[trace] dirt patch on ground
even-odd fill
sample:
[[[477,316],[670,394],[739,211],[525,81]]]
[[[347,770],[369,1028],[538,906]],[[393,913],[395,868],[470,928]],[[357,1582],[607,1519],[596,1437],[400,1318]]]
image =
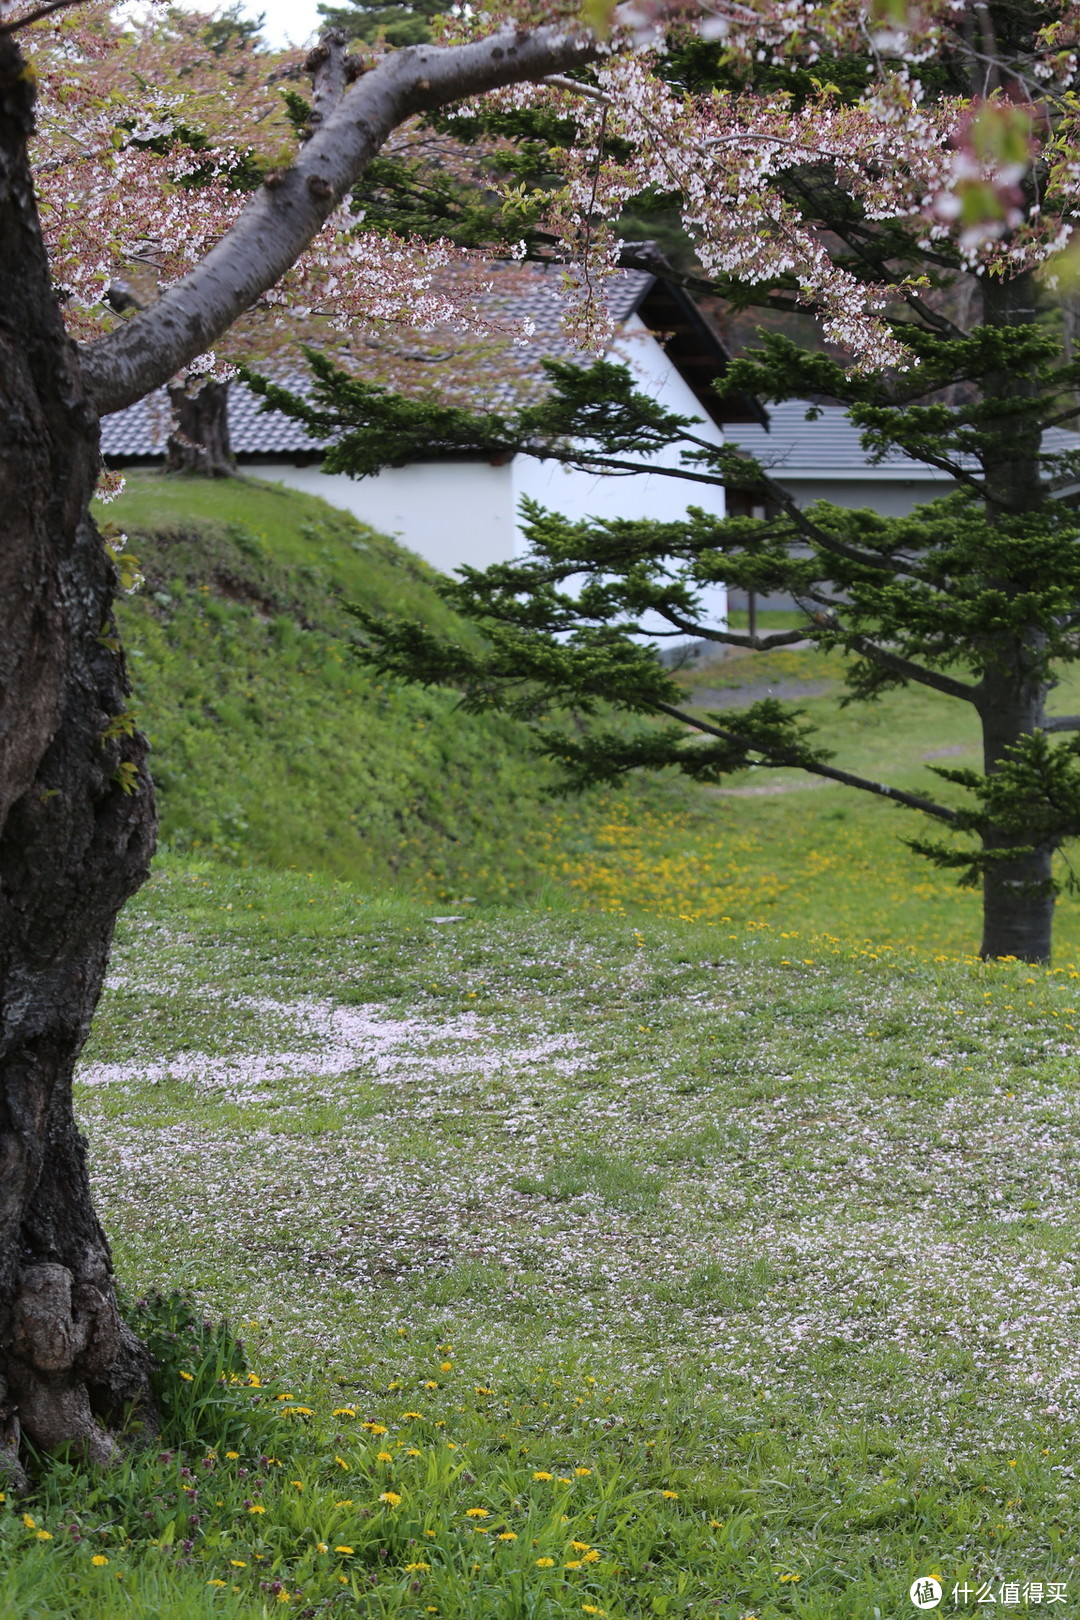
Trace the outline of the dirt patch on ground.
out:
[[[694,706],[719,710],[728,709],[744,709],[766,698],[772,698],[787,702],[805,700],[829,695],[836,691],[839,683],[832,680],[812,681],[782,680],[771,684],[761,683],[753,685],[727,688],[699,688],[692,693],[691,700]]]

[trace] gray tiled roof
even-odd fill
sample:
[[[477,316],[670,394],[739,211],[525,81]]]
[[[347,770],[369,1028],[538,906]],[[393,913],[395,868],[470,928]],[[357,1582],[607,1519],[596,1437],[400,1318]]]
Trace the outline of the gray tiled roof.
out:
[[[522,291],[520,272],[514,275],[514,290],[501,291],[497,285],[484,301],[492,315],[517,330],[527,321],[534,322],[534,335],[510,352],[524,374],[540,374],[540,361],[552,358],[580,358],[580,352],[568,340],[560,325],[564,302],[561,267],[536,267],[529,269],[530,284]],[[327,441],[312,439],[301,425],[277,412],[260,412],[260,401],[241,384],[234,384],[229,395],[229,427],[233,453],[239,456],[274,456],[316,453]],[[164,390],[102,420],[102,452],[106,460],[162,457],[169,429],[170,413]],[[625,322],[634,312],[655,278],[640,271],[619,271],[605,286],[605,299],[615,323]],[[304,393],[305,377],[282,378],[284,385]],[[490,396],[490,378],[484,377],[485,397]]]
[[[733,423],[725,429],[725,439],[753,456],[781,482],[787,478],[886,478],[941,480],[949,476],[908,458],[900,450],[891,450],[878,462],[872,462],[862,446],[860,432],[842,407],[825,405],[819,418],[808,422],[805,415],[811,407],[809,400],[797,400],[769,406],[770,427],[768,432],[756,424]],[[1054,429],[1044,434],[1044,450],[1051,453],[1080,450],[1080,434]]]

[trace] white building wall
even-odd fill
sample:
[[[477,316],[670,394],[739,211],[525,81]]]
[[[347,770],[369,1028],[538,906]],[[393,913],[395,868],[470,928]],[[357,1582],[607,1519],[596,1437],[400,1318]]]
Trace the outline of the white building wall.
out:
[[[325,475],[317,464],[299,466],[276,460],[246,463],[245,470],[256,477],[323,498],[328,503],[348,511],[377,530],[395,538],[445,573],[464,562],[480,568],[512,556],[515,536],[512,466],[479,461],[417,462],[406,467],[387,469],[372,478],[354,479],[343,474]]]

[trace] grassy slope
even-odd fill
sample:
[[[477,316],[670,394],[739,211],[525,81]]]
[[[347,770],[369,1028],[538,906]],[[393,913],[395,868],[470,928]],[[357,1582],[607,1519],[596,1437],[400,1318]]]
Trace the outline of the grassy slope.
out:
[[[164,839],[176,849],[207,850],[220,858],[313,870],[378,884],[393,882],[447,899],[469,894],[486,901],[543,879],[537,835],[551,813],[541,794],[551,775],[526,754],[519,729],[493,718],[464,716],[448,695],[385,686],[353,665],[347,653],[351,622],[340,603],[351,600],[448,624],[449,617],[431,588],[432,574],[420,560],[319,500],[256,483],[223,484],[138,475],[108,514],[124,528],[147,576],[144,588],[121,607],[122,632],[130,651],[136,705],[153,744]]]
[[[601,1609],[609,1616],[842,1617],[905,1614],[913,1576],[937,1569],[945,1581],[1073,1580],[1078,1504],[1068,1485],[1080,1398],[1076,1265],[1078,973],[908,959],[826,943],[797,951],[759,930],[515,908],[436,925],[427,908],[305,878],[168,861],[122,922],[110,988],[78,1091],[97,1190],[122,1273],[137,1288],[167,1276],[243,1322],[261,1371],[312,1413],[291,1432],[210,1460],[193,1529],[178,1458],[147,1465],[148,1521],[124,1497],[95,1505],[53,1486],[38,1516],[57,1537],[45,1551],[5,1520],[17,1567],[58,1571],[87,1605],[90,1547],[102,1547],[131,1598],[91,1612],[148,1615],[172,1592],[178,1614],[262,1615],[277,1580],[300,1612],[557,1620]],[[73,1545],[60,1526],[74,1514],[95,1537]]]

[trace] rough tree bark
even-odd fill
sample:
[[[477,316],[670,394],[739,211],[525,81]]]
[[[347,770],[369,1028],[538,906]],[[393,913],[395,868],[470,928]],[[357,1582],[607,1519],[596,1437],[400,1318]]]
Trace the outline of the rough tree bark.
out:
[[[115,916],[146,875],[154,835],[154,808],[143,743],[114,722],[127,706],[128,687],[110,613],[116,572],[88,511],[99,465],[97,420],[57,308],[37,220],[26,148],[32,118],[30,80],[15,44],[0,35],[0,1433],[0,1464],[17,1480],[20,1427],[39,1448],[73,1441],[101,1460],[113,1449],[103,1426],[148,1390],[146,1356],[116,1313],[109,1248],[91,1203],[84,1150],[72,1112],[71,1075],[100,992]]]
[[[398,122],[415,112],[513,82],[573,68],[599,54],[594,39],[562,29],[536,29],[448,49],[421,47],[395,52],[348,91],[335,50],[325,51],[319,91],[320,123],[292,169],[269,178],[240,220],[197,268],[153,305],[92,346],[77,351],[64,334],[39,228],[26,147],[32,121],[33,78],[10,34],[0,33],[0,1471],[18,1483],[20,1432],[45,1451],[70,1444],[101,1460],[114,1451],[108,1428],[133,1401],[149,1412],[148,1355],[117,1315],[109,1248],[91,1203],[84,1147],[72,1110],[72,1073],[102,986],[115,917],[147,874],[156,824],[144,742],[126,717],[128,686],[112,614],[117,578],[89,506],[98,471],[98,418],[161,386],[215,341],[295,260]]]
[[[166,471],[192,473],[207,477],[234,477],[236,469],[230,441],[228,411],[229,383],[209,380],[192,392],[182,380],[169,383],[168,394],[174,415],[174,423],[167,442]]]

